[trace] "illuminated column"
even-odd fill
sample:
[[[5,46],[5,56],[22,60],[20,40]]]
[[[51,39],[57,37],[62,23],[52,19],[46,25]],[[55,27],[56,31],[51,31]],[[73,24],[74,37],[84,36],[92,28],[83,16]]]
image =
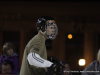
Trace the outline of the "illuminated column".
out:
[[[91,62],[92,62],[94,58],[93,59],[94,51],[93,53],[94,47],[94,33],[91,31],[87,31],[86,33],[85,31],[85,35],[84,46],[84,58],[86,61],[85,69]]]
[[[21,65],[23,56],[25,45],[25,40],[26,36],[25,38],[25,32],[22,30],[21,29],[20,36],[20,49],[19,53],[20,57],[19,55],[20,59],[19,57],[20,63],[20,67]]]

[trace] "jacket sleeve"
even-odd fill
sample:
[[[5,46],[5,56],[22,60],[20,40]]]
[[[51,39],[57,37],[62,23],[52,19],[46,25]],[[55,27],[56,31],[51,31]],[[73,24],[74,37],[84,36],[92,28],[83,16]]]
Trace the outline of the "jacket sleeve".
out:
[[[13,64],[14,68],[13,69],[12,74],[14,74],[18,73],[19,69],[19,60],[17,56],[15,56],[14,59]]]
[[[41,57],[42,51],[41,50],[42,48],[41,43],[38,42],[41,40],[37,40],[37,42],[33,42],[31,45],[31,48],[29,48],[29,52],[27,56],[27,61],[28,59],[29,64],[34,66],[43,68],[50,67],[53,63]]]
[[[40,57],[37,53],[31,52],[33,53],[29,53],[27,59],[30,65],[33,65],[39,67],[50,67],[53,63]]]

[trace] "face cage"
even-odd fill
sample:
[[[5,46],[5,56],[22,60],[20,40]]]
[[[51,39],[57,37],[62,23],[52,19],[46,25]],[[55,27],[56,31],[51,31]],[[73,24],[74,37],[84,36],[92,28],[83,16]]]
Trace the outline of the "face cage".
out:
[[[47,35],[49,39],[55,39],[58,33],[58,28],[56,24],[52,24],[54,25],[45,25],[46,35]],[[49,26],[54,26],[54,28],[52,29],[46,28]],[[50,31],[49,32],[49,30],[50,30]],[[52,30],[52,31],[51,32],[51,30]]]

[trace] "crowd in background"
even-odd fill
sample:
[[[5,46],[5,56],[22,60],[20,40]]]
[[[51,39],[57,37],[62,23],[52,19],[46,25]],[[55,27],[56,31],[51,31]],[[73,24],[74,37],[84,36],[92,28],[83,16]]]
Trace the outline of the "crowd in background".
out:
[[[0,73],[3,74],[19,74],[20,70],[19,65],[19,59],[18,55],[15,51],[15,46],[14,48],[13,44],[9,43],[5,43],[3,46],[3,53],[0,58]]]
[[[9,43],[5,43],[3,46],[3,53],[0,58],[0,74],[15,74],[19,75],[20,71],[19,64],[19,59],[18,55],[15,51],[15,46],[14,48],[13,44]],[[90,65],[88,66],[87,67],[84,71],[100,71],[100,51],[99,49],[97,56],[97,60],[92,62],[93,63],[88,64]],[[65,66],[65,71],[64,69],[65,73],[64,71],[63,75],[71,75],[73,74],[69,71],[71,71],[70,68],[69,63],[64,61],[65,62],[63,62]],[[100,73],[100,72],[98,73],[94,72],[94,73],[89,72],[88,74],[88,72],[85,72],[81,74],[84,75],[99,75]]]

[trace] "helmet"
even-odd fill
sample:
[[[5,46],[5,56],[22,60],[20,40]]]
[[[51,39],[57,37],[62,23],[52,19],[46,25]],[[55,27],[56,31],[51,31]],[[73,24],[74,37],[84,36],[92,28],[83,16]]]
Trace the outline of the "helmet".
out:
[[[40,18],[39,18],[36,25],[37,26],[37,30],[41,30],[42,32],[46,32],[46,36],[50,39],[55,39],[55,38],[58,33],[58,28],[53,18],[52,18],[48,16],[44,16]]]

